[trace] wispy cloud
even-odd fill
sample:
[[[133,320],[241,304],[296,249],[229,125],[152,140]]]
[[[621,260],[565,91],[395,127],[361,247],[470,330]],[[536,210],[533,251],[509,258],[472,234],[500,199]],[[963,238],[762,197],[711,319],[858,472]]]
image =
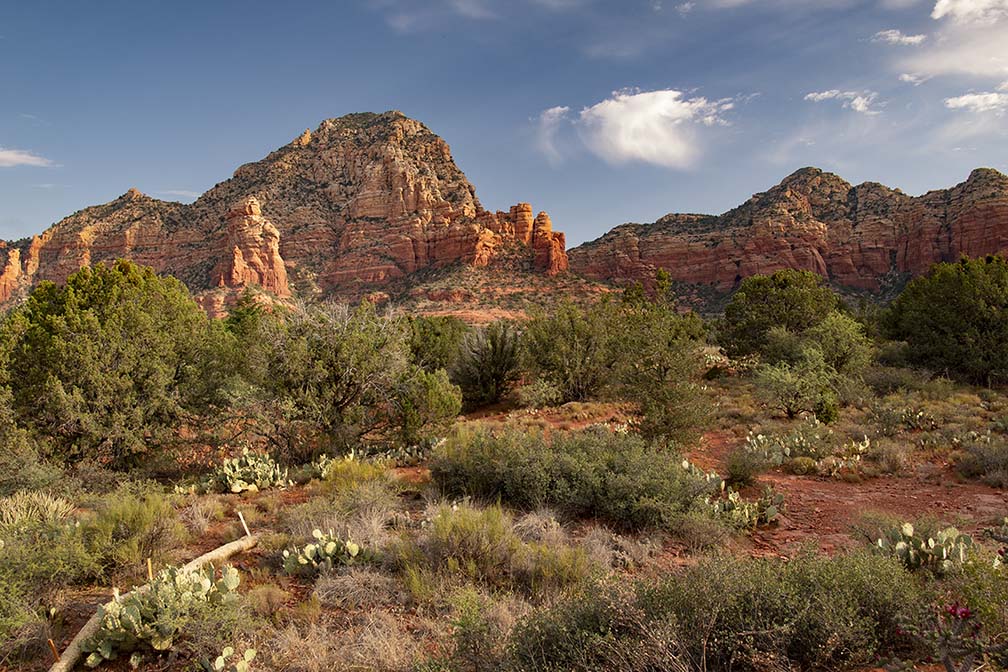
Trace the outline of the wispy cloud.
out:
[[[199,192],[190,190],[174,189],[155,191],[156,194],[174,197],[178,197],[188,199],[195,199],[202,194]]]
[[[880,114],[879,110],[872,107],[878,96],[877,92],[869,91],[858,92],[854,91],[843,91],[835,89],[818,92],[812,92],[805,95],[804,100],[816,103],[833,100],[840,101],[843,107],[859,113],[871,115]]]
[[[50,160],[26,150],[12,149],[7,149],[0,146],[0,167],[13,167],[22,166],[45,167],[54,167],[56,164]]]
[[[888,29],[877,32],[872,38],[872,42],[882,42],[904,46],[916,46],[922,44],[927,38],[925,34],[908,35],[903,33],[897,29]]]
[[[918,86],[932,78],[927,75],[922,75],[914,73],[904,73],[899,76],[900,81],[911,84],[914,86]]]
[[[570,108],[566,106],[555,106],[542,111],[537,118],[536,139],[536,146],[551,164],[556,165],[562,161],[563,156],[557,144],[557,135],[561,126],[567,119]]]

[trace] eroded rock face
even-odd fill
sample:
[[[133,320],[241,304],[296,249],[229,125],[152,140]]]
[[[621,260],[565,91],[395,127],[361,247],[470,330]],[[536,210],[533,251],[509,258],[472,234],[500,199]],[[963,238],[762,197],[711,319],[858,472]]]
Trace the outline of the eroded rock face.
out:
[[[328,120],[260,161],[240,166],[231,178],[217,185],[189,205],[155,200],[133,189],[111,203],[81,210],[23,245],[0,247],[0,302],[10,302],[43,278],[59,282],[86,264],[126,257],[182,279],[212,313],[229,303],[244,286],[257,285],[280,297],[292,295],[298,279],[308,278],[325,295],[360,296],[421,269],[461,264],[484,266],[517,249],[524,250],[530,264],[543,273],[556,274],[568,268],[563,235],[552,231],[548,216],[533,217],[531,205],[522,203],[505,212],[489,212],[480,205],[473,187],[453,161],[448,145],[422,124],[397,112],[355,114]]]
[[[275,226],[261,214],[261,204],[253,195],[247,198],[241,205],[227,213],[227,229],[226,248],[230,248],[232,254],[224,256],[217,269],[218,286],[238,289],[253,285],[259,286],[281,298],[290,296],[286,268],[279,251],[280,235]]]
[[[628,224],[619,226],[598,239],[569,251],[571,269],[592,279],[649,282],[662,267],[677,281],[709,285],[726,292],[747,276],[791,268],[815,271],[841,287],[878,291],[893,276],[917,276],[927,271],[933,263],[956,260],[961,255],[977,256],[1008,252],[1008,177],[992,169],[976,169],[963,184],[913,197],[874,182],[853,186],[832,174],[808,167],[798,171],[770,190],[756,195],[741,206],[720,216],[671,214],[650,225]]]

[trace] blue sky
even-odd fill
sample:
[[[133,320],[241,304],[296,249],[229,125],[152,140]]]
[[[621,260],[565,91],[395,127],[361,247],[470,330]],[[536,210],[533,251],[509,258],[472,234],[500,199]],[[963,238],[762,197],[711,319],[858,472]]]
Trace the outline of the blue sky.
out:
[[[10,2],[0,5],[0,238],[13,239],[36,233],[77,209],[116,198],[132,185],[155,197],[187,201],[325,118],[357,111],[403,110],[445,138],[486,208],[501,209],[521,200],[548,211],[572,244],[590,239],[625,221],[652,221],[668,212],[722,212],[807,164],[834,171],[853,182],[876,180],[914,194],[958,183],[979,165],[1008,171],[1008,0],[352,0],[321,2],[52,2]]]

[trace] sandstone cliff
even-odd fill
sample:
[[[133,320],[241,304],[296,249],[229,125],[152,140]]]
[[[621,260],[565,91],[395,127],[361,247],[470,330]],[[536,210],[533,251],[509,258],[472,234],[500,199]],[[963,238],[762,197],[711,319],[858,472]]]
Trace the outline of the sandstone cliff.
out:
[[[487,266],[503,255],[523,254],[532,270],[549,275],[568,270],[563,233],[553,232],[549,217],[523,202],[503,213],[484,210],[472,186],[453,161],[448,145],[422,124],[397,112],[354,114],[324,121],[315,131],[308,130],[262,160],[239,167],[231,178],[220,183],[189,205],[153,199],[133,189],[110,203],[81,210],[27,241],[0,244],[0,303],[11,301],[41,280],[61,281],[84,265],[126,257],[182,279],[211,312],[219,312],[242,288],[254,284],[281,298],[302,292],[343,295],[351,299],[422,269],[456,265]]]
[[[650,281],[658,268],[665,268],[676,281],[706,285],[728,292],[744,277],[790,268],[811,270],[825,276],[838,287],[877,292],[907,277],[923,274],[935,262],[954,260],[963,254],[974,256],[1008,252],[1008,177],[992,169],[976,169],[963,184],[913,197],[875,182],[852,186],[834,174],[807,167],[792,174],[775,187],[722,215],[669,214],[651,225],[628,224],[617,227],[600,238],[569,251],[571,269],[591,279],[621,281]]]

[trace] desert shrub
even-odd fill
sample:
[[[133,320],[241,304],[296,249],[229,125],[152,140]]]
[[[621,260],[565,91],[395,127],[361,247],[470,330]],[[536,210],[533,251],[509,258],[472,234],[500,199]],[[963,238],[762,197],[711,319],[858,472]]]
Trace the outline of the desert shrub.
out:
[[[877,366],[866,369],[862,375],[865,383],[881,397],[902,391],[910,391],[920,389],[930,376],[919,371],[905,367]]]
[[[782,270],[768,276],[758,275],[744,279],[726,307],[724,317],[720,325],[718,340],[730,357],[735,357],[762,352],[767,345],[768,333],[775,328],[781,328],[794,334],[800,334],[819,324],[840,305],[837,295],[825,285],[821,277],[808,271]]]
[[[408,545],[398,551],[401,571],[416,573],[418,569],[442,571],[493,587],[524,591],[532,595],[582,583],[599,572],[600,568],[593,564],[584,549],[570,545],[523,541],[515,531],[513,518],[498,505],[480,508],[466,504],[444,505],[435,508],[415,546]]]
[[[562,399],[560,391],[556,387],[544,380],[536,379],[519,388],[517,392],[519,402],[523,407],[532,408],[538,408],[556,406],[560,404]]]
[[[959,447],[962,452],[956,463],[957,470],[965,477],[979,479],[992,486],[1001,488],[1008,487],[1008,442],[1004,437],[988,433],[969,432],[958,440]]]
[[[101,498],[90,515],[83,517],[80,524],[89,550],[99,561],[104,571],[137,572],[149,557],[156,561],[173,551],[185,537],[184,527],[177,517],[169,497],[148,485],[130,483]]]
[[[38,444],[27,430],[17,424],[12,407],[13,397],[10,388],[0,383],[0,446],[4,446],[0,453],[0,497],[11,495],[21,490],[34,490],[49,487],[61,479],[63,472],[57,465],[47,462],[40,457]],[[4,346],[0,336],[0,382],[6,377],[3,368],[4,356],[2,350]]]
[[[462,389],[463,399],[468,407],[473,408],[494,403],[500,400],[518,378],[519,370],[519,337],[514,328],[506,322],[498,321],[480,330],[468,333],[463,340],[458,354],[451,370],[451,380]]]
[[[841,556],[834,559],[805,555],[788,562],[725,558],[704,560],[680,574],[655,584],[639,583],[633,591],[619,586],[594,587],[537,612],[512,631],[499,667],[506,670],[715,669],[752,670],[779,669],[825,669],[872,664],[877,656],[897,647],[899,619],[926,599],[916,582],[894,561],[868,555]]]
[[[890,307],[885,317],[887,336],[907,342],[907,358],[916,365],[957,376],[976,383],[987,384],[1005,381],[1008,377],[1008,293],[1008,263],[1002,257],[988,257],[984,259],[963,259],[957,263],[943,263],[935,265],[928,275],[911,281]]]
[[[397,444],[401,447],[417,446],[439,433],[444,431],[462,410],[462,393],[460,388],[451,383],[447,374],[443,369],[432,372],[417,368],[400,380],[391,404],[391,423],[397,435]]]
[[[751,450],[746,446],[737,446],[730,451],[727,456],[725,466],[727,473],[727,481],[732,484],[740,486],[745,486],[753,484],[759,474],[766,470],[769,465],[763,451]]]
[[[835,372],[824,360],[820,350],[813,348],[808,348],[803,351],[802,359],[795,365],[784,362],[773,365],[765,365],[757,371],[757,382],[760,392],[770,404],[784,412],[788,418],[793,418],[802,413],[814,413],[824,421],[836,420],[836,398],[832,386]]]
[[[323,477],[326,490],[334,492],[345,492],[363,484],[376,483],[389,483],[391,478],[388,466],[384,461],[358,458],[352,455],[346,457],[328,462]]]
[[[436,450],[431,462],[432,477],[444,493],[455,496],[469,495],[492,501],[497,499],[520,508],[531,509],[548,506],[570,517],[598,517],[627,528],[666,527],[716,486],[704,478],[684,469],[680,457],[656,448],[636,435],[611,433],[601,429],[552,436],[549,441],[539,434],[512,432],[495,435],[486,431],[457,433]]]
[[[873,360],[873,346],[865,334],[863,325],[844,313],[834,310],[826,315],[822,321],[803,332],[803,339],[806,343],[813,344],[823,353],[825,363],[839,373],[846,376],[860,374]]]
[[[560,402],[584,401],[599,395],[612,380],[612,373],[621,358],[617,342],[620,337],[620,330],[616,328],[617,307],[609,303],[601,303],[584,310],[567,301],[551,313],[535,312],[525,326],[523,337],[523,348],[528,367],[535,376],[545,381],[559,392]]]
[[[440,370],[451,370],[465,336],[470,331],[470,327],[460,319],[450,316],[410,316],[406,318],[409,328],[409,345],[413,363],[430,373]]]
[[[87,456],[118,467],[128,466],[177,436],[177,427],[190,411],[199,409],[195,393],[214,378],[201,375],[201,361],[211,334],[206,317],[180,282],[124,260],[108,266],[101,264],[71,274],[63,287],[45,281],[33,290],[26,302],[8,315],[3,328],[9,338],[8,374],[17,383],[11,404],[18,423],[45,440],[38,446],[59,460],[75,460]]]
[[[646,303],[633,307],[624,307],[618,320],[624,337],[615,346],[619,355],[614,372],[615,390],[620,398],[637,404],[641,415],[636,428],[645,438],[659,440],[669,444],[685,445],[697,441],[710,415],[710,401],[697,384],[704,361],[700,354],[700,338],[703,334],[702,322],[695,314],[679,315],[670,305]]]
[[[253,426],[264,439],[270,442],[279,456],[300,464],[320,453],[342,454],[364,443],[387,444],[422,434],[427,425],[439,423],[452,412],[451,393],[443,376],[424,374],[410,360],[408,338],[402,321],[378,315],[374,306],[365,302],[356,308],[330,303],[298,307],[274,319],[262,321],[256,335],[263,351],[250,370],[252,384],[241,402],[245,414],[256,422]]]

